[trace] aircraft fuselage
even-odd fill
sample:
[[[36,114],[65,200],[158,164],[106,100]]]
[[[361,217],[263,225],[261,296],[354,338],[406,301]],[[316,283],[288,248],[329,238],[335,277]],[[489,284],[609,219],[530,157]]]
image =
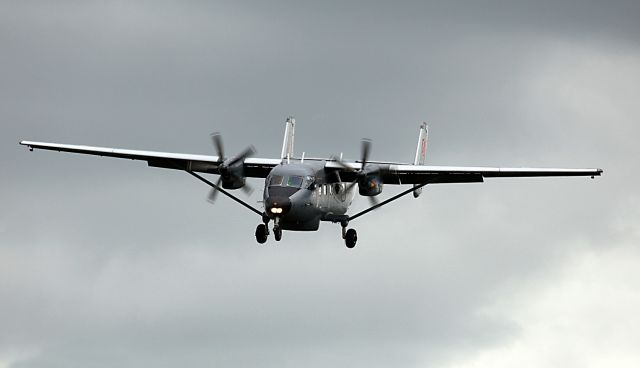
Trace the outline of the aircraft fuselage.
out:
[[[265,181],[265,188],[263,194],[264,205],[267,216],[279,224],[283,230],[306,231],[316,231],[319,227],[320,221],[329,214],[342,215],[346,213],[355,195],[354,188],[348,189],[348,183],[338,183],[327,180],[324,169],[324,162],[293,162],[279,165],[273,168]]]

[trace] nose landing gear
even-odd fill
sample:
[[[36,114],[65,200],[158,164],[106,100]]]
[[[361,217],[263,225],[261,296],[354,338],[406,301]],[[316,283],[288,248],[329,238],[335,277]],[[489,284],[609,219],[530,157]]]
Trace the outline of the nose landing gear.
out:
[[[274,228],[273,226],[274,236],[276,241],[280,241],[282,238],[282,229],[280,225],[280,219],[279,217],[275,217],[274,220]]]
[[[276,241],[280,241],[282,238],[282,230],[279,226],[275,226],[273,230],[274,232],[274,236]]]

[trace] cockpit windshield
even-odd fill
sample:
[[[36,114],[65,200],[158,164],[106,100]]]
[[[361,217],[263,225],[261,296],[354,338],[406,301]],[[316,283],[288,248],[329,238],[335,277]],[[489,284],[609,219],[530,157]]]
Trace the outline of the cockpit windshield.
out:
[[[287,176],[286,186],[290,187],[301,188],[303,183],[303,177],[299,176],[289,176],[288,178]]]
[[[301,176],[293,175],[289,176],[273,175],[270,179],[269,186],[280,186],[294,188],[299,188],[308,187],[313,181],[313,177],[309,176],[303,177],[305,176]]]
[[[274,175],[270,178],[269,186],[281,186],[284,178],[282,177],[284,176]]]

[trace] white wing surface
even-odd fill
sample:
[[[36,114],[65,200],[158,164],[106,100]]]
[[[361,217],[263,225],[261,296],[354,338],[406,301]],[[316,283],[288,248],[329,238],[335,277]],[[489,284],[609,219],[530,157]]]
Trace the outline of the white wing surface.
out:
[[[217,168],[221,163],[220,157],[214,156],[148,151],[76,145],[27,141],[21,141],[20,144],[27,146],[32,150],[39,149],[111,157],[146,161],[149,166],[189,171],[218,174]],[[265,178],[273,167],[279,164],[281,160],[277,159],[251,158],[247,158],[244,163],[245,169],[244,173],[246,177]]]

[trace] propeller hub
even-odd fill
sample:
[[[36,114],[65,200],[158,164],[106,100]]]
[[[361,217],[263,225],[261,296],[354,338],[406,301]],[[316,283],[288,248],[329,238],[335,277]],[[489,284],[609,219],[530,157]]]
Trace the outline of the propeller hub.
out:
[[[224,177],[228,177],[229,175],[229,168],[225,163],[221,163],[218,167],[218,171],[220,175]]]

